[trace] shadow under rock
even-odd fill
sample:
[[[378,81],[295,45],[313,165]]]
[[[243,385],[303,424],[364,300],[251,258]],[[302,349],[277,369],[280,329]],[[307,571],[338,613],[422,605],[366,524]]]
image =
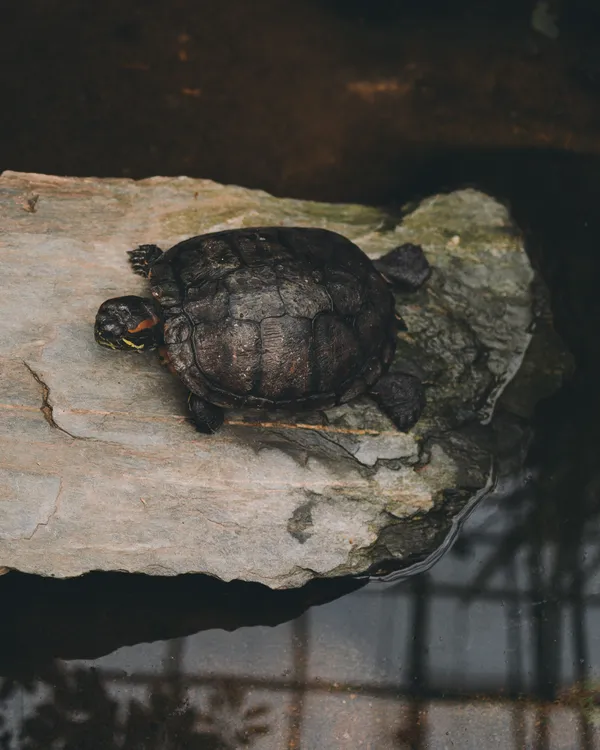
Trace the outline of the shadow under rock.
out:
[[[187,575],[170,578],[151,577],[139,574],[93,573],[74,579],[49,579],[13,572],[0,579],[0,593],[4,614],[0,622],[0,673],[33,666],[53,658],[73,659],[99,657],[126,645],[181,637],[212,628],[219,628],[229,631],[254,625],[275,626],[296,618],[310,607],[331,601],[363,586],[366,582],[350,579],[316,580],[299,589],[274,591],[262,585],[237,581],[227,583],[201,575]]]

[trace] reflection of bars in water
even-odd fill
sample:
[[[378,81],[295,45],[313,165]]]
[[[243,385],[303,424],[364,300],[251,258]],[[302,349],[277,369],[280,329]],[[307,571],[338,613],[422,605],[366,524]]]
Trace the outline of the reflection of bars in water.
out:
[[[456,728],[458,721],[465,721],[482,740],[483,723],[494,716],[493,724],[510,727],[511,742],[500,745],[510,750],[550,748],[566,737],[570,746],[585,749],[600,746],[594,743],[597,697],[600,693],[587,684],[588,648],[584,613],[593,619],[600,606],[600,594],[583,594],[583,579],[596,575],[597,560],[590,554],[593,564],[575,571],[569,580],[565,579],[564,558],[558,553],[549,561],[547,545],[529,543],[526,556],[519,559],[519,545],[507,545],[510,553],[500,562],[493,556],[508,541],[506,536],[480,528],[470,534],[465,532],[457,549],[447,557],[444,566],[434,568],[431,573],[388,586],[371,585],[351,595],[362,603],[378,625],[372,636],[377,640],[379,657],[394,652],[399,606],[410,613],[410,647],[405,671],[398,683],[362,680],[338,681],[309,678],[307,666],[311,650],[312,609],[291,623],[292,671],[285,678],[232,677],[242,687],[287,693],[289,700],[287,747],[301,750],[303,722],[312,723],[314,717],[306,709],[306,694],[336,695],[341,698],[353,694],[379,699],[396,699],[402,721],[389,748],[434,748],[430,743],[442,724]],[[440,678],[430,660],[435,616],[431,609],[441,602],[452,605],[459,621],[461,646],[455,662],[463,661],[467,638],[476,639],[480,633],[468,633],[470,610],[502,612],[496,623],[505,636],[504,675],[493,675],[494,686],[485,672],[469,678],[467,667],[452,673],[450,682]],[[475,567],[475,576],[457,575],[454,583],[448,575],[449,557],[459,564],[467,547],[480,552],[487,559]],[[228,675],[188,676],[189,684],[199,686],[216,685]],[[584,539],[596,551],[597,539]],[[501,570],[503,581],[490,577]],[[441,626],[450,630],[452,623],[446,621]],[[565,641],[569,629],[572,635],[570,644]],[[569,668],[565,653],[573,661]]]
[[[422,576],[392,587],[369,587],[352,595],[364,600],[365,610],[378,602],[380,629],[375,633],[381,654],[393,650],[393,632],[387,625],[391,619],[386,610],[400,601],[411,608],[412,647],[406,673],[401,682],[371,683],[359,680],[346,682],[307,678],[307,667],[310,650],[310,610],[292,623],[291,634],[292,667],[290,675],[280,678],[231,675],[227,673],[197,674],[182,674],[184,638],[169,642],[164,672],[152,675],[137,673],[126,676],[121,672],[102,669],[103,676],[110,682],[134,683],[158,691],[170,684],[173,694],[184,700],[184,692],[191,688],[218,688],[229,680],[243,691],[263,690],[284,693],[289,697],[287,741],[282,747],[298,750],[302,747],[303,722],[311,723],[315,717],[306,713],[305,701],[307,694],[320,694],[345,698],[353,694],[376,699],[393,699],[403,720],[390,738],[389,748],[429,750],[432,738],[437,737],[441,726],[456,730],[459,722],[465,723],[466,730],[484,738],[486,727],[510,726],[511,742],[497,747],[518,750],[529,747],[541,750],[552,747],[559,737],[579,738],[576,749],[593,748],[593,712],[589,709],[593,698],[575,690],[560,694],[560,684],[555,685],[556,695],[539,700],[527,696],[522,655],[514,643],[515,627],[524,628],[522,608],[528,601],[535,613],[537,604],[529,593],[506,588],[478,592],[471,604],[502,604],[512,625],[507,632],[513,658],[509,655],[505,680],[495,688],[471,686],[465,688],[436,685],[428,663],[430,605],[436,598],[462,602],[468,587],[453,584],[435,583],[432,576]],[[536,613],[532,620],[535,644],[555,644],[549,634],[539,635],[539,629],[555,624],[556,620]],[[541,670],[535,670],[533,689],[541,683],[539,673],[547,674],[551,671],[545,663]],[[591,596],[593,609],[600,606],[600,596]],[[540,650],[535,656],[547,662],[547,655]],[[577,636],[583,631],[578,627],[573,636]],[[378,750],[389,750],[375,744]]]

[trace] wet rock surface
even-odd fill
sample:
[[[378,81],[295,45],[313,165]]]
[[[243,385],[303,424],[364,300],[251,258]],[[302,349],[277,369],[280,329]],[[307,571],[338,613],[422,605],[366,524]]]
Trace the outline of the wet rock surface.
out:
[[[529,415],[536,398],[554,390],[570,366],[570,358],[553,330],[543,287],[531,268],[521,237],[504,206],[485,194],[470,189],[432,197],[406,209],[402,221],[374,208],[279,199],[262,192],[185,178],[154,178],[142,181],[75,179],[5,172],[0,179],[1,234],[0,359],[0,566],[48,576],[71,577],[92,570],[136,571],[164,576],[197,571],[226,580],[258,581],[274,588],[297,587],[314,578],[373,572],[390,557],[400,563],[429,554],[444,538],[456,517],[490,484],[495,446],[518,455],[528,430],[518,422]],[[393,368],[416,374],[427,383],[427,406],[421,421],[407,434],[399,433],[367,397],[322,413],[295,415],[230,412],[223,430],[213,437],[200,436],[186,420],[185,389],[159,363],[155,354],[112,353],[95,345],[92,328],[97,305],[110,296],[147,293],[144,281],[130,273],[125,250],[149,241],[165,247],[196,233],[265,224],[319,226],[343,233],[374,258],[403,243],[421,244],[434,270],[422,289],[397,295],[398,308],[409,328],[401,336]]]

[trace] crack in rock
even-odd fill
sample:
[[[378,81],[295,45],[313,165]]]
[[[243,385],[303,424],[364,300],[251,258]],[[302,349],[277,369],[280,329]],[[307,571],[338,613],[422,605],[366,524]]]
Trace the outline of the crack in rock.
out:
[[[24,360],[22,360],[24,366],[25,366],[42,390],[42,404],[40,409],[47,423],[53,428],[59,430],[73,439],[86,439],[84,438],[80,438],[59,425],[54,419],[53,408],[50,402],[50,391],[49,387],[35,370]]]
[[[51,521],[58,511],[60,505],[60,501],[61,495],[63,491],[63,481],[61,477],[58,492],[54,503],[54,507],[48,516],[45,521],[38,522],[32,532],[28,536],[22,537],[27,541],[32,540],[41,527],[47,527]]]

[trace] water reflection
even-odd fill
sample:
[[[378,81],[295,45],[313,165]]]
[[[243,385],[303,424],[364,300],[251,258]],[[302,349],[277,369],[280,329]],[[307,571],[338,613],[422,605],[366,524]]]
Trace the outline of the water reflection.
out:
[[[344,581],[320,582],[299,591],[272,592],[258,585],[224,584],[199,577],[160,579],[97,575],[71,581],[47,581],[10,574],[0,580],[0,595],[5,606],[1,625],[0,748],[124,749],[351,748],[386,750],[421,748],[600,748],[596,682],[600,677],[598,510],[597,427],[587,385],[575,383],[542,407],[537,419],[538,437],[529,455],[532,480],[511,494],[498,494],[483,502],[468,520],[455,547],[429,572],[394,583]]]

